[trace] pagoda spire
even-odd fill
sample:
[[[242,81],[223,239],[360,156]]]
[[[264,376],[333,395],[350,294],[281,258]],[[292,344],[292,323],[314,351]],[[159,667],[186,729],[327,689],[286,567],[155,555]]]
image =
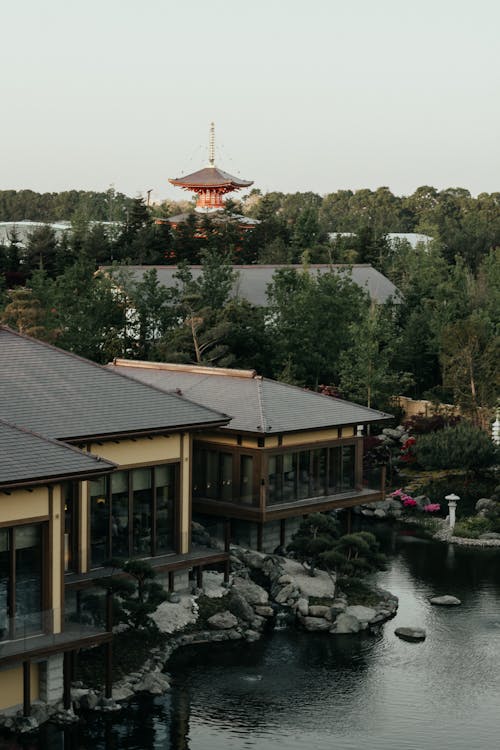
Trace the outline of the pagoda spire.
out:
[[[215,167],[215,125],[212,121],[210,125],[209,138],[209,167]]]

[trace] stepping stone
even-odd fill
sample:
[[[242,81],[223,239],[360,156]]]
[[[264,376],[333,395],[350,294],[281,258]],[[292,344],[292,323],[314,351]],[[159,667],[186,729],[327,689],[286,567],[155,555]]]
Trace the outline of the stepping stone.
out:
[[[403,640],[411,642],[420,642],[425,640],[426,636],[426,632],[423,628],[405,627],[400,627],[395,630],[396,635]]]
[[[429,600],[432,605],[443,606],[457,606],[461,604],[461,600],[453,596],[449,595],[445,595],[441,596],[433,597]]]

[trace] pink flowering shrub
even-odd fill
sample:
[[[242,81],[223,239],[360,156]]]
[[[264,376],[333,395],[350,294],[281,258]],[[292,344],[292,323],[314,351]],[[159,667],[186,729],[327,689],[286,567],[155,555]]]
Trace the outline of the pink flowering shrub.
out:
[[[438,503],[429,503],[428,505],[424,506],[423,510],[428,513],[432,513],[440,511],[440,504]]]
[[[400,500],[405,508],[413,508],[417,506],[417,503],[415,499],[402,491],[401,489],[391,492],[391,496]]]

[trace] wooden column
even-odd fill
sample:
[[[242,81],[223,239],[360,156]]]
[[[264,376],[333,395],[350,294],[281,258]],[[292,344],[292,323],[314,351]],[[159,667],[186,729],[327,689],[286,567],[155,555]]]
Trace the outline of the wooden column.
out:
[[[71,707],[71,656],[70,652],[64,652],[63,657],[63,704],[65,709],[69,710]]]
[[[111,639],[106,645],[106,659],[105,682],[105,698],[112,698],[112,680],[113,668],[112,645]],[[109,633],[112,633],[113,627],[113,594],[111,590],[108,590],[106,594],[106,628]]]
[[[352,529],[352,511],[350,507],[347,510],[347,534],[350,534]]]
[[[224,548],[227,555],[229,555],[230,551],[231,531],[231,523],[229,519],[226,519],[224,523]],[[224,582],[227,583],[229,582],[230,572],[230,561],[229,556],[224,562]]]
[[[173,571],[169,571],[168,574],[168,589],[169,593],[170,593],[174,592],[175,588],[175,572]]]
[[[261,552],[262,551],[263,543],[263,524],[258,522],[257,525],[257,550]]]
[[[197,588],[202,590],[203,586],[203,567],[204,566],[200,565],[196,567],[196,574]]]
[[[23,716],[30,716],[31,710],[31,665],[29,661],[23,661]]]
[[[286,519],[281,519],[280,524],[280,547],[284,548],[285,547],[286,535]]]

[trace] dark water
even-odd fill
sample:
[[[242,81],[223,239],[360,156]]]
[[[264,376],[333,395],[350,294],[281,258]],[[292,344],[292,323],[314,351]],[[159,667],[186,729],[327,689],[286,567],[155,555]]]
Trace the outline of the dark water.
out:
[[[44,750],[92,748],[98,750],[277,750],[301,748],[351,750],[416,750],[436,748],[459,750],[492,750],[500,746],[500,553],[419,542],[391,535],[386,540],[392,554],[388,570],[378,575],[379,583],[401,597],[398,616],[385,625],[378,636],[347,636],[333,637],[282,630],[257,643],[208,646],[178,653],[170,664],[175,687],[167,697],[137,700],[118,716],[93,718],[92,723],[65,731],[49,729],[31,747]],[[394,636],[395,627],[405,625],[424,626],[429,634],[424,644],[409,644]],[[431,607],[427,597],[448,592],[462,598],[463,606],[451,609]]]

